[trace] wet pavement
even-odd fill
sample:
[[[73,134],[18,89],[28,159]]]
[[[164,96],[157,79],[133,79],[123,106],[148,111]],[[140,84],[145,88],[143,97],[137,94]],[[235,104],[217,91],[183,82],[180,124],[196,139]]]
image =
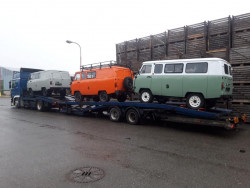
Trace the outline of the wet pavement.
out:
[[[111,122],[108,118],[97,118],[93,116],[83,117],[63,114],[56,112],[42,112],[26,109],[17,109],[9,105],[10,98],[0,98],[0,187],[7,188],[17,187],[32,188],[49,188],[58,187],[62,188],[95,187],[120,188],[137,187],[150,188],[155,187],[159,188],[164,187],[250,187],[250,125],[240,126],[236,131],[227,131],[220,128],[204,127],[176,124],[161,122],[132,126],[122,122],[118,123]],[[97,168],[103,170],[104,174],[102,179],[88,183],[75,183],[71,178],[72,172],[87,175],[94,174]],[[88,169],[85,173],[82,167]],[[88,179],[94,179],[91,175]]]

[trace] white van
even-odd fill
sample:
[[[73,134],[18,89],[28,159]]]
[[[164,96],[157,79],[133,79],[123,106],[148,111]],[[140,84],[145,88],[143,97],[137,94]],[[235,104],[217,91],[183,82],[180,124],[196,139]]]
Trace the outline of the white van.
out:
[[[144,62],[137,76],[135,76],[134,83],[134,91],[140,94],[140,101],[145,103],[152,102],[154,98],[161,102],[166,101],[168,97],[186,98],[186,103],[189,108],[194,109],[198,109],[202,107],[206,104],[212,103],[214,104],[218,98],[231,98],[232,96],[233,85],[232,70],[231,65],[225,60],[218,58],[201,58],[197,59],[180,59],[174,60],[152,61]]]
[[[70,85],[71,79],[69,73],[70,72],[65,71],[49,70],[47,71],[41,71],[33,73],[32,72],[29,81],[28,79],[27,85],[27,89],[30,95],[33,96],[35,92],[36,93],[42,94],[44,96],[49,96],[54,92],[55,94],[60,93],[61,96],[65,96],[66,94],[66,90],[69,89],[70,89]]]

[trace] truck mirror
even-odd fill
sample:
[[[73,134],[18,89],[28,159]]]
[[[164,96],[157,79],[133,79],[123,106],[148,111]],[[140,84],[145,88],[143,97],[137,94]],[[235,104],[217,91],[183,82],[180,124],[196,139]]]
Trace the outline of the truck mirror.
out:
[[[9,81],[9,89],[11,89],[11,81]]]

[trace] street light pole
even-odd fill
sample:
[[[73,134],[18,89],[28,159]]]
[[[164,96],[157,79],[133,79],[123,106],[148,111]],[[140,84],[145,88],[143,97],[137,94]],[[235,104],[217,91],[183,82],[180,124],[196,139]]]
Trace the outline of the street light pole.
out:
[[[70,44],[73,43],[78,45],[80,49],[80,69],[81,71],[82,63],[81,50],[81,46],[77,43],[69,40],[65,41]]]

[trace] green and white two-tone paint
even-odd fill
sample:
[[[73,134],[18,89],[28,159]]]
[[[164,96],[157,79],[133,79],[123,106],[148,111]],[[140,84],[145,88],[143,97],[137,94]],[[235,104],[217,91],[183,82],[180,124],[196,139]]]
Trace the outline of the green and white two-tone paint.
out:
[[[217,98],[230,98],[232,95],[233,86],[232,69],[230,64],[225,60],[218,58],[200,58],[198,59],[183,59],[173,60],[151,61],[145,62],[143,63],[138,75],[135,76],[134,83],[134,91],[140,94],[140,98],[141,102],[152,102],[155,97],[160,102],[164,102],[170,97],[186,98],[187,106],[193,109],[200,109],[205,103],[209,104],[214,103]]]

